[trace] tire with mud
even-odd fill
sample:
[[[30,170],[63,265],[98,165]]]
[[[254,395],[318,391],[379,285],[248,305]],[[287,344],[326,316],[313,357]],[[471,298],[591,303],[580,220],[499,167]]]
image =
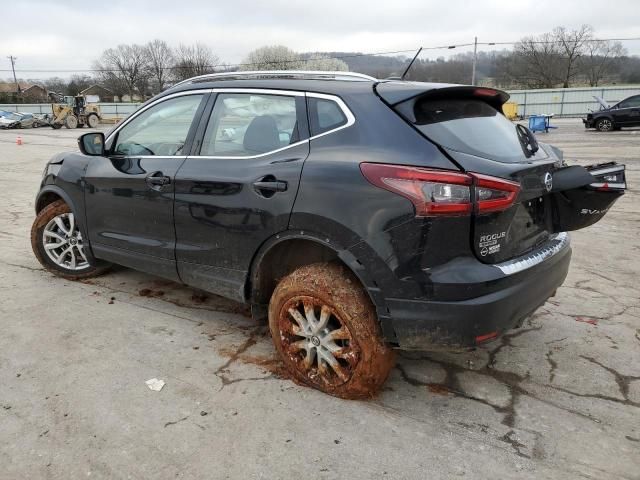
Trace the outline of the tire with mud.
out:
[[[98,115],[94,113],[87,115],[87,123],[88,127],[93,128],[97,128],[99,121]]]
[[[64,124],[67,129],[73,129],[77,128],[78,124],[79,124],[78,119],[75,115],[69,114],[71,115],[67,115],[65,119]]]
[[[97,276],[103,273],[110,267],[109,263],[98,261],[90,261],[84,252],[82,235],[69,206],[64,201],[60,200],[48,205],[38,213],[31,228],[31,243],[34,254],[43,267],[55,275],[71,280],[78,280]]]
[[[269,304],[269,326],[274,343],[287,369],[295,380],[334,396],[351,399],[371,398],[380,390],[395,362],[395,353],[383,340],[375,309],[363,288],[355,276],[343,266],[329,263],[318,263],[298,268],[281,280],[274,291]]]

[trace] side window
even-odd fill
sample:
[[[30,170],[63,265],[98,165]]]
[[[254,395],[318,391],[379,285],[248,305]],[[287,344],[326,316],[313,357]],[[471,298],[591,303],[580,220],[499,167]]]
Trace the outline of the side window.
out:
[[[640,107],[640,96],[635,96],[627,99],[620,103],[619,108],[625,108]]]
[[[347,118],[338,104],[332,100],[312,97],[308,97],[308,104],[310,119],[311,137],[337,128],[347,123]]]
[[[625,108],[636,107],[640,107],[640,95],[633,97],[627,99],[627,104]]]
[[[242,93],[224,93],[218,95],[204,137],[200,155],[207,156],[250,156],[262,154],[281,148],[299,141],[297,121],[296,98],[292,96]]]
[[[198,108],[203,98],[201,94],[187,95],[166,100],[149,108],[124,126],[118,133],[114,146],[111,150],[111,154],[128,156],[145,155],[173,156],[181,154],[190,128]]]

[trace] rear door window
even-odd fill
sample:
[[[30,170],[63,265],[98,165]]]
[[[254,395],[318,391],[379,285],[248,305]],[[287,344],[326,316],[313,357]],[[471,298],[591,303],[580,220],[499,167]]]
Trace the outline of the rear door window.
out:
[[[510,121],[494,108],[482,100],[470,99],[427,99],[417,101],[414,107],[415,124],[429,139],[445,148],[464,153],[503,162],[518,162],[546,158],[545,151],[541,149],[532,157],[526,157],[514,123]]]
[[[296,96],[246,93],[223,93],[218,96],[205,132],[200,155],[205,156],[243,157],[265,154],[293,144],[301,140],[298,130]]]

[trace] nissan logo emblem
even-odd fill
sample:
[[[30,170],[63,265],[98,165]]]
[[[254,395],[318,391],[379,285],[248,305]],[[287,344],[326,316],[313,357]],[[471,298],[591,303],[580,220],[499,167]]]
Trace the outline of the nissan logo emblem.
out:
[[[547,191],[550,192],[552,189],[553,182],[551,173],[547,172],[544,177],[544,184]]]

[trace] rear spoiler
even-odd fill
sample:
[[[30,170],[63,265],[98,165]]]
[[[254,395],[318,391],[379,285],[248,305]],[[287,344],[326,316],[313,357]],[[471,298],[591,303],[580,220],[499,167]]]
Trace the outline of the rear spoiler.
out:
[[[375,84],[374,88],[378,96],[386,103],[392,107],[412,99],[416,100],[426,98],[432,99],[453,98],[476,98],[484,101],[492,106],[497,110],[501,111],[502,105],[507,102],[510,96],[507,92],[497,89],[482,87],[451,84],[447,84],[416,82],[385,81]]]

